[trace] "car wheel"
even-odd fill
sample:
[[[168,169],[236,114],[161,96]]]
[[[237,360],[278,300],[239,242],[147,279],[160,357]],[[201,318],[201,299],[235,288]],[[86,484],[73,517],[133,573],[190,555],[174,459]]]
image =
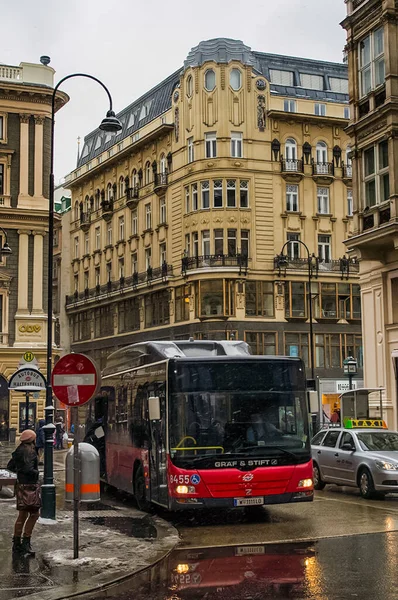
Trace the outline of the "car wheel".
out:
[[[320,470],[318,465],[315,461],[313,464],[313,475],[314,489],[317,490],[323,490],[326,484],[321,478]]]
[[[134,480],[134,496],[138,506],[139,510],[146,512],[150,512],[154,509],[149,501],[148,501],[146,493],[145,478],[143,469],[142,465],[139,465],[135,473]]]
[[[361,496],[365,499],[369,499],[375,497],[376,493],[375,492],[374,484],[372,476],[368,469],[364,469],[360,472],[359,479],[359,487]]]

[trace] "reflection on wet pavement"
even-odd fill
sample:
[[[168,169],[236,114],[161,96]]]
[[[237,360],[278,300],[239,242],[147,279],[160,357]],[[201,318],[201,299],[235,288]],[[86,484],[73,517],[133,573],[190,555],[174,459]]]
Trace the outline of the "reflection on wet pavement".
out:
[[[314,543],[264,544],[209,548],[192,548],[176,550],[156,566],[125,582],[105,595],[110,600],[224,600],[261,600],[268,597],[277,600],[291,598],[306,600],[341,600],[349,598],[359,598],[363,600],[396,600],[398,596],[397,586],[398,576],[398,534],[389,533],[325,539]],[[97,592],[91,599],[103,597]]]
[[[128,536],[143,539],[153,539],[157,537],[157,532],[156,528],[150,520],[149,518],[143,518],[125,517],[122,519],[119,517],[104,517],[88,517],[87,520],[96,525],[103,526]]]

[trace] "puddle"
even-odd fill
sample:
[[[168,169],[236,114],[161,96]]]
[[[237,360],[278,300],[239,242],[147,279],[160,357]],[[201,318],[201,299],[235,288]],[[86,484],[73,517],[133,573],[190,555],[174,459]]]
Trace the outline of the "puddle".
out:
[[[126,517],[115,517],[105,516],[103,517],[89,517],[85,519],[96,525],[108,528],[128,536],[141,539],[153,539],[157,538],[157,532],[156,528],[147,517],[142,518]]]

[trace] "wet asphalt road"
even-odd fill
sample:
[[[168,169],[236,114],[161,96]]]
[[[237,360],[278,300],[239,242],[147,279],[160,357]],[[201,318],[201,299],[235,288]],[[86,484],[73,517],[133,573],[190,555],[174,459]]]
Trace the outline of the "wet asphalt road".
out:
[[[182,540],[178,549],[156,566],[129,580],[122,585],[107,592],[106,597],[117,600],[203,600],[249,600],[293,598],[311,600],[338,600],[357,598],[364,600],[398,600],[398,496],[384,501],[363,501],[357,492],[328,486],[323,492],[318,492],[314,503],[270,507],[253,513],[233,511],[199,515],[188,514],[168,515],[169,519],[178,527]],[[100,598],[98,592],[91,598]]]

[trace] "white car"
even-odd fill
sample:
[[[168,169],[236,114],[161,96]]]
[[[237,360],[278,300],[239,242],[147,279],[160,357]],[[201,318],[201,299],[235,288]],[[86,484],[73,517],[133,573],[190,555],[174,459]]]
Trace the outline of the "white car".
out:
[[[347,429],[343,427],[324,428],[314,436],[311,442],[312,451],[314,488],[321,491],[327,483],[347,486],[358,487],[363,498],[381,497],[388,493],[398,492],[398,432],[379,428]]]

